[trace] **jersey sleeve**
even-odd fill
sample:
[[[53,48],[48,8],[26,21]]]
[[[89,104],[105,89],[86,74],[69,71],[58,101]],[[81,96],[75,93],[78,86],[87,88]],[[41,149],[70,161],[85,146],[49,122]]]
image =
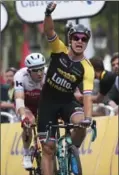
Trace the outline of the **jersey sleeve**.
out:
[[[23,83],[24,85],[23,80],[23,76],[22,76],[20,71],[19,71],[15,74],[14,79],[14,88],[15,92],[18,91],[24,91],[24,88]]]
[[[92,93],[94,86],[94,70],[90,62],[88,64],[88,60],[86,65],[85,63],[84,70],[83,85],[83,94],[85,95],[92,94]]]
[[[49,43],[52,53],[61,53],[62,52],[67,53],[68,51],[67,47],[65,45],[59,38],[57,35],[58,34],[54,34],[56,35],[51,38],[48,38]]]

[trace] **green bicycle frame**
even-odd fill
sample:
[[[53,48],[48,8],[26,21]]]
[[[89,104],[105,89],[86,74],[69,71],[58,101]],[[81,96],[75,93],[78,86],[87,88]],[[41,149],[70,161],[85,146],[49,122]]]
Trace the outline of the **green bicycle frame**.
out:
[[[69,136],[67,135],[68,136],[63,136],[60,138],[59,138],[57,146],[57,155],[59,166],[59,175],[69,175],[69,157],[68,148],[71,144],[72,146],[72,142],[70,134]]]

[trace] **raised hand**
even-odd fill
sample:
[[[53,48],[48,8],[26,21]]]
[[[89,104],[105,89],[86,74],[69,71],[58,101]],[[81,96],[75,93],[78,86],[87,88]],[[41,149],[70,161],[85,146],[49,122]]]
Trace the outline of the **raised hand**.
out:
[[[51,14],[55,9],[57,4],[55,2],[51,2],[47,5],[45,13],[46,16],[50,16]]]

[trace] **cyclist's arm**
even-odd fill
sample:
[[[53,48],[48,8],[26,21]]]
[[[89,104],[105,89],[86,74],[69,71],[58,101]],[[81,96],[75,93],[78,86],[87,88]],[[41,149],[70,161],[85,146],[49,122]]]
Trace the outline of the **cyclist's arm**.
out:
[[[83,99],[84,109],[84,113],[85,117],[92,117],[92,93],[94,81],[94,72],[93,67],[89,65],[87,70],[87,68],[84,69],[86,69],[84,74],[83,85]]]
[[[44,31],[47,37],[50,38],[54,38],[52,37],[56,36],[56,33],[54,29],[54,23],[51,16],[45,16],[44,23]]]
[[[75,93],[74,91],[74,96],[76,99],[78,101],[82,103],[83,98],[83,94],[81,93],[79,88],[77,86]]]
[[[23,79],[22,75],[18,72],[17,72],[14,77],[14,87],[15,91],[14,94],[15,92],[14,96],[15,98],[16,112],[21,116],[25,115],[25,110],[24,97],[24,93],[23,80],[21,79]]]
[[[25,110],[24,97],[24,92],[20,91],[22,92],[15,92],[15,100],[16,108],[17,112],[20,116],[25,115]]]
[[[51,16],[46,16],[44,20],[44,30],[48,40],[51,50],[53,53],[58,53],[62,52],[67,53],[67,48],[64,43],[60,40],[55,31],[54,27],[54,23]]]

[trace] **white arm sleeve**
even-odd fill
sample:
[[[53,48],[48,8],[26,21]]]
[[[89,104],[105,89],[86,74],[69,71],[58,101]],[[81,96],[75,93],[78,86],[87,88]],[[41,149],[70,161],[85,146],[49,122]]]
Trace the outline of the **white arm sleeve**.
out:
[[[20,70],[15,74],[14,79],[14,87],[15,93],[19,92],[19,91],[24,93],[24,83],[23,82],[24,80],[22,72]],[[16,107],[16,108],[17,113],[19,109],[23,107],[25,107],[24,100],[21,98],[17,98],[15,99]]]
[[[18,91],[24,91],[24,87],[23,76],[21,72],[20,71],[20,70],[15,74],[14,79],[14,88],[15,92]]]

